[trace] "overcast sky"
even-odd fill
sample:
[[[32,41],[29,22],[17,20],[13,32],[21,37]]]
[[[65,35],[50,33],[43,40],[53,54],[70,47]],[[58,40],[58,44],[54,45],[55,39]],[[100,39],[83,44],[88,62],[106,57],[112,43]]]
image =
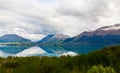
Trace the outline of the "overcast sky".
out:
[[[14,34],[14,33],[30,39],[32,40],[36,40],[40,39],[46,35],[48,34],[52,34],[57,33],[57,34],[61,33],[72,36],[76,35],[84,31],[94,30],[99,27],[108,25],[112,25],[118,23],[120,23],[120,0],[0,0],[0,34],[1,36],[5,34]]]

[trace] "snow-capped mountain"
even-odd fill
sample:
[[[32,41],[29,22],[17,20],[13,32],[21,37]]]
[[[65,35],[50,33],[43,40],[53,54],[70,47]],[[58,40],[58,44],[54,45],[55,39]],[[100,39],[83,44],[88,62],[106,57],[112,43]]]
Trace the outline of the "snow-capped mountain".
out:
[[[44,43],[57,42],[62,41],[70,37],[68,35],[60,34],[51,34],[49,35],[48,35],[41,40],[36,43]]]
[[[70,43],[85,44],[114,44],[118,43],[119,45],[120,41],[120,24],[116,24],[112,26],[107,26],[99,28],[94,31],[89,31],[91,32],[87,31],[83,32],[80,34],[74,37],[66,39],[64,42],[65,43]]]

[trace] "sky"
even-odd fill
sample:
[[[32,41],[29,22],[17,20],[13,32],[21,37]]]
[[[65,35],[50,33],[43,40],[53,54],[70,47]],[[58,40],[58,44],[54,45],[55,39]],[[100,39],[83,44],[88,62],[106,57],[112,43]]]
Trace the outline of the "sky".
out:
[[[91,31],[103,26],[107,26],[117,24],[115,23],[120,23],[120,0],[0,0],[0,36],[7,34],[17,34],[21,36],[33,40],[31,41],[35,41],[39,40],[45,36],[49,34],[63,34],[71,36],[75,36],[75,35],[79,34],[84,31]]]

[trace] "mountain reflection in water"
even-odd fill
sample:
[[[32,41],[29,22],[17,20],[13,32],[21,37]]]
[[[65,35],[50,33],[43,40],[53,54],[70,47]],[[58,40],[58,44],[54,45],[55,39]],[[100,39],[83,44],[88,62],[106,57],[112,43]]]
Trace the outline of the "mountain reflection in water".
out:
[[[88,46],[43,46],[39,47],[37,46],[33,47],[29,46],[31,47],[25,46],[0,46],[0,55],[1,57],[14,56],[24,57],[29,56],[56,56],[69,55],[74,56],[72,55],[81,54],[85,54],[95,50],[97,50],[105,46],[101,45],[96,45],[92,46],[94,45],[90,45]]]

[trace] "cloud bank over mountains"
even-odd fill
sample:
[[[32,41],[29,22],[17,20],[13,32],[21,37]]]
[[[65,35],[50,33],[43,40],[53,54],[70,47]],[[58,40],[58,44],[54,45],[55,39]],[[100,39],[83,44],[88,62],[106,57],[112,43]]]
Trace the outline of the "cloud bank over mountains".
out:
[[[81,32],[87,30],[93,30],[99,27],[113,24],[120,23],[120,0],[0,0],[0,35],[9,34],[13,33],[21,35],[21,36],[29,38],[33,40],[37,40],[43,37],[48,34],[59,33],[67,34],[68,35],[73,36],[80,33]]]

